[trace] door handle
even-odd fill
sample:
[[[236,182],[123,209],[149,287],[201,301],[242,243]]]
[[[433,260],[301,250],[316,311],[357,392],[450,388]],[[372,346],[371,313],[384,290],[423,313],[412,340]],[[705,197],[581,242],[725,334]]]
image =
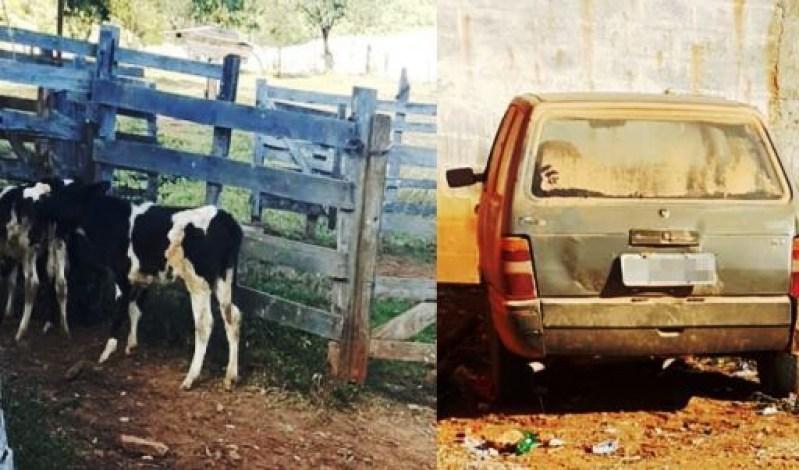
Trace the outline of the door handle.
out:
[[[523,225],[540,226],[546,225],[545,220],[536,218],[531,216],[523,216],[518,219],[519,223]]]

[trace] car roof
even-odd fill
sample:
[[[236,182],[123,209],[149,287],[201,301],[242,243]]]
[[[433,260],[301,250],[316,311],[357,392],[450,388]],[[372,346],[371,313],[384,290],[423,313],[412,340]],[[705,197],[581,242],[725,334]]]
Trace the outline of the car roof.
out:
[[[586,103],[651,104],[664,104],[696,106],[721,106],[752,110],[752,106],[743,103],[711,96],[665,93],[661,94],[629,93],[587,92],[583,93],[529,93],[520,97],[534,103]]]

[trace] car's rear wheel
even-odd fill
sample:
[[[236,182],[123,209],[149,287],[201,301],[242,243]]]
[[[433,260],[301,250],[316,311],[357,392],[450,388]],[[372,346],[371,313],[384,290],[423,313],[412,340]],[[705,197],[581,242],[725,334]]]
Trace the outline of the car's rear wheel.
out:
[[[501,403],[518,403],[530,398],[532,394],[532,370],[529,365],[530,361],[509,351],[502,343],[495,331],[491,327],[491,363],[492,375],[496,400]]]
[[[799,393],[799,354],[780,352],[771,352],[761,354],[757,358],[758,375],[763,391],[768,394],[777,397],[783,397],[787,396],[791,393]]]

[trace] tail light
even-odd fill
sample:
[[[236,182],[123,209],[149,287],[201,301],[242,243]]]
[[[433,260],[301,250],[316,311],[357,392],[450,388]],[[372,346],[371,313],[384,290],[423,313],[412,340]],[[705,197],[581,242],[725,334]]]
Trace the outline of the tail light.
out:
[[[790,295],[795,298],[799,298],[799,237],[793,238],[792,255],[792,267],[791,272]]]
[[[502,242],[502,267],[505,283],[505,294],[507,299],[514,300],[533,299],[537,297],[534,278],[531,248],[529,242],[526,238],[518,237],[503,237]]]

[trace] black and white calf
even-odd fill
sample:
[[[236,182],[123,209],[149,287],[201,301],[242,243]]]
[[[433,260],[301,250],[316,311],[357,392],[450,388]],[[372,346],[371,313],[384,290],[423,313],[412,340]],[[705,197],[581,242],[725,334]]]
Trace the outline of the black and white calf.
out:
[[[130,330],[127,340],[126,353],[130,353],[137,345],[137,326],[142,313],[137,302],[142,291],[148,284],[168,282],[178,279],[183,281],[190,295],[195,327],[195,351],[189,371],[181,387],[188,390],[200,374],[212,327],[211,298],[214,294],[219,302],[229,347],[229,357],[224,385],[229,389],[238,378],[238,350],[241,313],[231,301],[238,255],[242,240],[242,229],[230,214],[213,206],[193,208],[164,207],[147,203],[138,205],[126,200],[106,195],[109,183],[67,187],[55,198],[47,200],[47,214],[55,218],[63,230],[73,230],[86,237],[91,248],[92,263],[110,268],[116,284],[117,303],[113,317],[110,337],[98,362],[103,363],[116,350],[121,339],[121,329],[127,314],[130,319]]]
[[[65,334],[70,335],[67,320],[67,282],[66,278],[67,262],[66,234],[57,228],[54,222],[46,217],[43,212],[43,204],[65,187],[72,184],[72,180],[46,179],[33,183],[5,187],[0,193],[0,255],[12,265],[7,277],[7,294],[5,315],[10,316],[14,303],[14,297],[19,268],[21,267],[24,280],[24,292],[25,298],[22,318],[15,339],[20,341],[28,329],[34,303],[40,283],[39,272],[37,268],[39,260],[46,258],[46,275],[54,285],[59,306],[60,322]]]

